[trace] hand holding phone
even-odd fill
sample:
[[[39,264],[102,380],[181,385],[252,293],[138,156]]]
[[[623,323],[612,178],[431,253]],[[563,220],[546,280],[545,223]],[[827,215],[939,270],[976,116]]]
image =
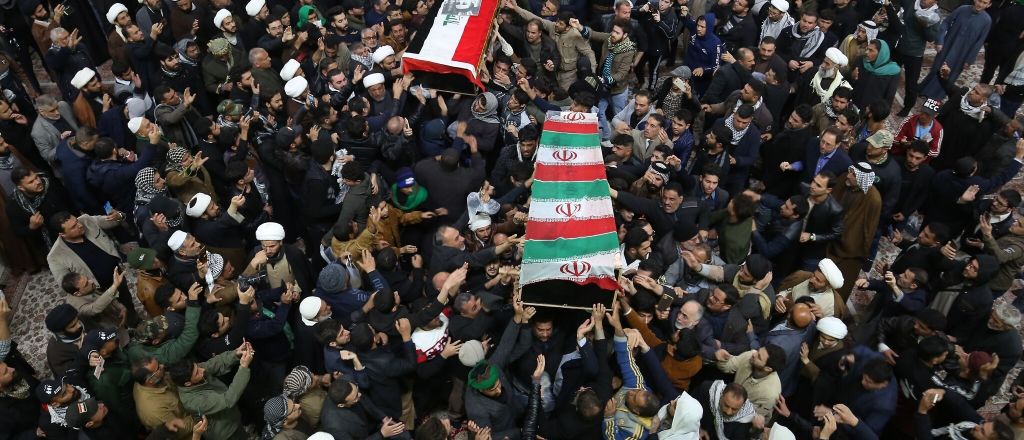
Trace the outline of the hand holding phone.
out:
[[[108,201],[107,201],[104,206],[104,212],[108,214],[110,214],[113,210],[111,203]]]

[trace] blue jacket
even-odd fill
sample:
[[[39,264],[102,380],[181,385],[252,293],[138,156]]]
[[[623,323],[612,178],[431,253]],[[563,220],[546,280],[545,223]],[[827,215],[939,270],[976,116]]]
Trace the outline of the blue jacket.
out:
[[[319,297],[331,307],[334,318],[342,322],[344,327],[350,326],[353,321],[351,317],[352,313],[360,310],[366,303],[372,293],[351,287],[349,283],[345,289],[335,293],[329,293],[323,289],[318,282],[314,292],[314,296]],[[387,286],[386,281],[385,282],[377,270],[367,274],[373,286]]]
[[[754,164],[759,155],[760,141],[761,134],[752,121],[749,128],[736,146],[726,145],[728,152],[737,162],[731,165],[728,174],[727,181],[732,182],[740,181],[745,182],[749,176],[750,169]],[[712,126],[724,126],[726,118],[719,118]]]
[[[70,143],[74,136],[70,136],[61,141],[56,148],[55,157],[60,163],[60,169],[68,192],[76,207],[84,213],[95,215],[103,215],[103,203],[96,194],[87,183],[87,176],[88,170],[93,160],[92,156],[72,148]]]
[[[150,165],[157,149],[155,145],[153,148],[146,148],[134,163],[119,157],[114,160],[94,160],[87,172],[86,178],[89,185],[97,194],[105,197],[116,210],[126,213],[133,212],[136,193],[135,178],[140,170]]]
[[[801,163],[802,167],[802,171],[800,181],[804,183],[810,183],[816,175],[815,170],[820,154],[820,139],[817,137],[813,137],[808,142],[805,147],[804,157]],[[827,170],[833,172],[837,176],[841,176],[847,173],[849,168],[853,163],[846,151],[838,146],[833,155],[822,168],[822,171]]]
[[[132,151],[136,151],[135,146],[134,136],[125,136],[127,120],[124,116],[124,106],[118,106],[110,109],[101,115],[97,127],[99,136],[104,137],[110,137],[118,147]],[[126,145],[127,139],[131,139],[131,145]]]
[[[881,354],[870,349],[865,346],[855,346],[851,350],[855,357],[856,362],[852,365],[851,369],[841,380],[841,385],[837,387],[840,391],[836,403],[844,404],[865,424],[877,435],[880,436],[883,428],[896,411],[898,385],[895,377],[890,378],[886,387],[876,391],[865,391],[861,384],[864,366],[869,361],[876,358],[882,358]],[[844,424],[841,429],[845,429],[848,435],[856,432]],[[843,390],[851,392],[846,394]]]
[[[703,68],[706,72],[703,77],[710,81],[712,77],[711,71],[720,66],[723,47],[723,43],[714,32],[716,19],[714,14],[708,13],[703,16],[705,18],[707,31],[704,37],[697,37],[696,28],[697,22],[688,16],[684,18],[683,25],[690,30],[690,48],[686,53],[684,60],[684,65],[688,66],[692,69]]]

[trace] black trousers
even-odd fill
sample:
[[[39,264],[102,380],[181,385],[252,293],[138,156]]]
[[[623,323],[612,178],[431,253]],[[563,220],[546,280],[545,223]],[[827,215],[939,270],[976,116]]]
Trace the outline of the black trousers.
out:
[[[638,83],[646,83],[646,89],[653,91],[657,81],[659,66],[663,55],[654,55],[645,53],[641,58],[634,71],[637,77]]]
[[[922,66],[923,57],[916,57],[903,54],[897,51],[893,51],[893,57],[897,64],[904,68],[905,72],[905,90],[904,107],[913,107],[920,93],[920,87],[919,83]]]

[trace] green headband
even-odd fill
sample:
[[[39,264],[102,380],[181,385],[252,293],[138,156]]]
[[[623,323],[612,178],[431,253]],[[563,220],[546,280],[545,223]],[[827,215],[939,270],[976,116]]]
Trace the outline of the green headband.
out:
[[[486,361],[480,360],[469,373],[468,381],[471,387],[477,390],[486,390],[492,388],[498,380],[499,376],[497,367],[493,365],[489,364]],[[475,375],[477,379],[473,379]]]

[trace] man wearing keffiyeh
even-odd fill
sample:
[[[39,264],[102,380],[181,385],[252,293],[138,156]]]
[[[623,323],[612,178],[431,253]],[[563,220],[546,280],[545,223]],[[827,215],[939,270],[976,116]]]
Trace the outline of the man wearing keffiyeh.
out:
[[[708,438],[715,440],[723,440],[746,437],[750,429],[752,421],[758,416],[752,403],[747,400],[747,394],[743,386],[737,383],[726,384],[723,380],[712,381],[708,380],[691,392],[703,408],[703,415],[700,422],[701,431],[706,434]]]
[[[845,279],[857,279],[862,265],[869,256],[871,242],[874,237],[881,213],[882,205],[881,195],[874,186],[875,174],[870,164],[866,162],[858,162],[850,166],[846,177],[840,176],[832,194],[833,198],[844,208],[843,233],[840,239],[830,242],[826,251],[826,256],[836,263]],[[854,283],[847,283],[841,288],[836,290],[844,302],[849,296]]]
[[[925,391],[918,402],[917,409],[913,416],[916,430],[916,438],[922,440],[931,440],[935,438],[947,438],[951,440],[965,440],[969,439],[986,440],[1009,439],[1015,438],[1015,430],[1005,423],[998,420],[987,423],[978,413],[970,412],[966,420],[932,429],[933,424],[929,412],[936,404],[945,398],[946,390],[936,388]]]

